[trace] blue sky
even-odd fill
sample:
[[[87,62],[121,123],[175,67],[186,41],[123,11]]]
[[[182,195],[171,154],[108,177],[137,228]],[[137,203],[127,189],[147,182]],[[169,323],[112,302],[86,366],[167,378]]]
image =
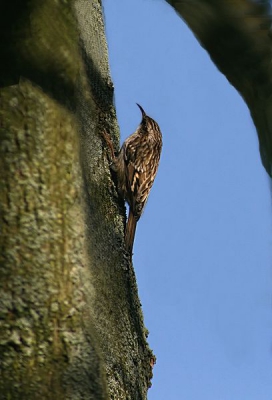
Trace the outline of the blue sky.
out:
[[[134,248],[134,263],[146,326],[150,331],[149,342],[157,357],[152,386],[148,394],[148,400],[272,400],[272,331],[271,292],[272,283],[271,264],[272,225],[271,220],[271,196],[268,178],[261,164],[256,133],[247,108],[239,95],[212,63],[187,27],[170,6],[161,0],[103,0],[111,70],[115,90],[115,99],[122,141],[136,129],[141,117],[136,101],[159,123],[163,134],[163,150],[159,171],[143,216],[138,224]]]

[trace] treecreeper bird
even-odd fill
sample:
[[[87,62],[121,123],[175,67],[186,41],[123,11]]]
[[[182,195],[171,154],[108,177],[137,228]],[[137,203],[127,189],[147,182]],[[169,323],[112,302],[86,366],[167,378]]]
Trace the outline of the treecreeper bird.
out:
[[[158,124],[151,118],[147,115],[141,106],[137,104],[141,111],[142,115],[142,120],[136,131],[125,140],[120,150],[119,154],[115,157],[112,145],[107,141],[110,146],[113,157],[112,169],[116,172],[118,184],[118,190],[121,196],[125,199],[129,206],[129,214],[125,231],[125,243],[127,251],[132,255],[133,246],[136,228],[137,223],[141,216],[146,203],[158,169],[162,147],[162,135]]]

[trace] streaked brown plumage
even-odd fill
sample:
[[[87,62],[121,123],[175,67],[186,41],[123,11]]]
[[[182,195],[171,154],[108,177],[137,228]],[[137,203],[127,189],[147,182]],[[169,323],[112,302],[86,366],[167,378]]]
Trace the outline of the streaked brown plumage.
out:
[[[125,243],[128,251],[131,255],[132,253],[136,227],[137,222],[141,216],[155,178],[158,169],[162,145],[162,136],[158,124],[151,118],[147,115],[141,106],[137,104],[142,113],[142,120],[136,131],[126,139],[122,146],[118,155],[114,160],[113,167],[117,175],[119,192],[129,205],[129,215],[126,227],[125,236]]]

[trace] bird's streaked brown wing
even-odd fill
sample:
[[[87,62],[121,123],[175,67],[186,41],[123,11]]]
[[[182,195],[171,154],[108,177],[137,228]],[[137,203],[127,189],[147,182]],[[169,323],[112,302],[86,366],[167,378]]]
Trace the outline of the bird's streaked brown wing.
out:
[[[128,193],[128,201],[137,220],[140,217],[147,200],[157,172],[161,149],[160,141],[154,145],[144,141],[141,136],[134,136],[136,137],[131,137],[126,144],[125,149],[125,162],[127,163],[126,174]]]

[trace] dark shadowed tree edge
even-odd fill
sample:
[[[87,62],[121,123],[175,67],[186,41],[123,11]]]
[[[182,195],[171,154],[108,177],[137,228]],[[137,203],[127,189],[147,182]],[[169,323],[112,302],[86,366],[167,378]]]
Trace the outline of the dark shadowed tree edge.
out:
[[[211,58],[216,65],[243,97],[248,106],[258,134],[261,159],[268,174],[272,177],[272,63],[271,3],[267,0],[256,1],[252,0],[167,0],[189,26],[201,44],[208,52]]]
[[[45,2],[31,0],[22,5],[20,1],[11,2],[4,0],[0,6],[0,26],[2,41],[0,49],[1,62],[0,117],[1,219],[0,322],[0,399],[125,399],[145,399],[152,374],[152,361],[154,357],[147,343],[134,271],[124,251],[124,226],[125,210],[123,202],[118,198],[110,172],[101,132],[105,129],[113,136],[115,147],[119,145],[119,136],[113,100],[113,87],[110,77],[101,1],[76,0],[72,2],[49,0]]]

